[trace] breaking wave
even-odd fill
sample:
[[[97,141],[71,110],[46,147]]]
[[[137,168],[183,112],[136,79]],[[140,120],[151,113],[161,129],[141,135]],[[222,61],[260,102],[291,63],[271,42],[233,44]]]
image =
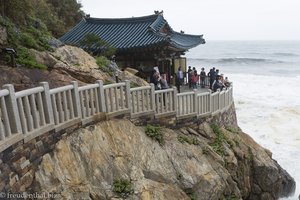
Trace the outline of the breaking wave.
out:
[[[245,58],[228,58],[210,59],[192,59],[197,61],[204,62],[214,64],[250,64],[275,64],[284,63],[284,61],[277,60],[273,59],[255,58],[249,58],[243,57]]]
[[[273,53],[273,55],[277,56],[281,56],[292,57],[300,56],[299,54],[291,53]]]

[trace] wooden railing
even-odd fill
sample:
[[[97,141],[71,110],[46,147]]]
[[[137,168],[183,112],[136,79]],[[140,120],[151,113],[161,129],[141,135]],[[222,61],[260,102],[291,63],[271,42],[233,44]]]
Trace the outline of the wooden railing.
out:
[[[47,82],[42,82],[39,87],[32,88],[15,93],[12,85],[4,85],[2,90],[0,90],[0,152],[4,150],[13,144],[21,140],[28,141],[42,134],[53,130],[56,132],[78,123],[85,124],[107,117],[117,116],[123,114],[129,114],[131,118],[135,118],[143,116],[151,116],[157,118],[168,116],[174,116],[178,119],[196,117],[204,117],[226,111],[233,102],[232,93],[232,86],[222,91],[213,93],[209,92],[199,93],[195,91],[182,93],[177,94],[176,88],[155,91],[153,85],[134,88],[130,88],[129,81],[107,85],[103,85],[103,81],[98,81],[94,84],[78,87],[77,82],[73,82],[69,85],[50,90]]]

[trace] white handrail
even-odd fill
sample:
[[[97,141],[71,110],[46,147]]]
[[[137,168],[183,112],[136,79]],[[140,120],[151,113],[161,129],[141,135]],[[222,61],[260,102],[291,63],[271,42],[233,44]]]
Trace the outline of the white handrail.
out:
[[[226,110],[230,107],[233,101],[233,88],[231,86],[225,90],[213,93],[209,92],[199,93],[195,91],[191,92],[177,93],[176,87],[163,90],[154,90],[154,85],[131,88],[129,81],[107,85],[103,85],[103,81],[97,81],[97,83],[78,87],[78,83],[73,81],[72,84],[50,90],[47,82],[41,83],[41,86],[21,91],[15,93],[12,85],[5,85],[0,92],[0,152],[22,139],[26,142],[27,141],[53,129],[57,131],[67,128],[77,123],[85,124],[104,118],[99,118],[104,112],[108,116],[115,116],[127,113],[132,117],[138,117],[147,115],[151,115],[157,118],[165,116],[174,116],[178,119],[190,117],[203,117],[209,115],[213,115]]]
[[[44,88],[42,87],[36,87],[34,88],[33,88],[21,91],[15,93],[17,99],[18,98],[24,97],[26,96],[37,93],[45,91],[44,90]]]
[[[57,88],[55,88],[50,90],[50,94],[54,94],[59,93],[64,91],[73,89],[75,87],[72,85],[66,85],[68,86],[64,86]]]
[[[82,86],[78,88],[79,91],[93,89],[99,87],[99,84],[90,84],[88,85]]]
[[[143,87],[130,88],[131,93],[133,91],[138,91],[147,89],[151,89],[151,86],[141,86]]]
[[[2,89],[4,90],[0,90],[0,97],[1,97],[5,96],[9,94],[9,91],[6,89]]]
[[[104,90],[105,89],[116,87],[125,86],[125,82],[121,82],[123,83],[117,83],[106,85],[103,86]]]

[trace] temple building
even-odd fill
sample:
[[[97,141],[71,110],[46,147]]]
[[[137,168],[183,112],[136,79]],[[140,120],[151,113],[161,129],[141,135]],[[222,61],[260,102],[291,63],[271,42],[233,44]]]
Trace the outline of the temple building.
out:
[[[146,74],[150,73],[154,66],[158,66],[160,71],[166,73],[169,81],[171,76],[176,72],[180,65],[184,71],[186,68],[186,60],[183,56],[187,50],[200,44],[204,44],[205,42],[202,35],[192,35],[174,31],[163,16],[163,12],[155,11],[155,14],[141,17],[121,18],[96,18],[86,17],[80,21],[77,25],[59,39],[64,43],[81,47],[80,46],[80,41],[84,38],[86,34],[91,33],[95,34],[108,43],[117,50],[115,58],[118,65],[121,68],[131,67],[139,70],[142,74]]]

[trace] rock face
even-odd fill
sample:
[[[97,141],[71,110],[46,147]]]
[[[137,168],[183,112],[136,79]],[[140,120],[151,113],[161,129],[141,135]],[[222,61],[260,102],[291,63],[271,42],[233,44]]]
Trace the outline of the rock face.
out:
[[[122,72],[121,77],[121,79],[124,80],[131,80],[129,81],[136,84],[134,85],[142,86],[146,86],[150,84],[148,83],[143,79],[135,75],[137,70],[131,68],[127,68]]]
[[[49,70],[30,69],[22,67],[17,68],[13,68],[6,66],[0,66],[0,73],[2,77],[0,80],[0,86],[10,83],[10,84],[14,84],[16,91],[38,86],[39,82],[45,81],[49,82],[50,88],[53,88],[68,85],[72,81],[78,81],[80,86],[89,83],[95,83],[96,80],[103,80],[104,83],[111,83],[115,82],[115,78],[111,75],[100,70],[94,58],[80,48],[65,45],[58,48],[53,52],[49,52],[47,51],[41,52],[31,49],[30,51],[35,55],[37,62],[43,64],[48,67]],[[130,73],[124,72],[123,80],[130,80],[135,85],[141,86],[149,84],[144,80]],[[0,26],[0,32],[2,31]]]
[[[15,88],[16,91],[18,91],[38,86],[40,82],[47,81],[49,84],[51,88],[53,88],[63,86],[70,84],[71,81],[78,81],[79,85],[83,85],[86,84],[82,82],[73,77],[65,72],[58,69],[51,70],[51,71],[35,69],[21,68],[13,68],[5,66],[0,66],[0,75],[1,73],[0,86],[1,86],[5,84],[13,84]]]
[[[129,194],[128,199],[162,200],[167,199],[201,199],[205,200],[232,199],[277,199],[281,196],[286,196],[294,192],[295,186],[294,180],[270,157],[270,153],[252,140],[249,136],[235,128],[228,128],[213,127],[205,122],[193,127],[172,130],[167,128],[162,128],[166,144],[161,145],[147,136],[145,132],[145,127],[135,125],[127,120],[115,120],[106,121],[77,130],[73,134],[63,138],[58,142],[54,151],[44,156],[35,174],[33,190],[58,193],[63,199],[115,199],[120,198],[121,194],[114,191],[114,181],[119,179],[130,180],[134,192]]]
[[[75,47],[66,45],[58,48],[53,52],[40,52],[33,50],[31,50],[35,55],[38,62],[44,64],[50,69],[54,69],[62,71],[66,73],[80,81],[86,83],[93,83],[97,80],[100,80],[112,82],[113,78],[108,75],[108,74],[101,71],[96,63],[95,59],[82,49]]]
[[[66,45],[56,48],[55,52],[40,52],[32,50],[36,56],[36,59],[41,63],[45,65],[49,68],[57,69],[63,71],[67,73],[71,76],[85,83],[93,83],[97,80],[102,80],[105,82],[113,82],[116,80],[113,76],[106,73],[100,70],[98,65],[97,65],[96,61],[93,57],[83,50],[77,47]],[[122,76],[123,80],[129,80],[139,86],[148,85],[144,80],[127,72],[126,74]]]

